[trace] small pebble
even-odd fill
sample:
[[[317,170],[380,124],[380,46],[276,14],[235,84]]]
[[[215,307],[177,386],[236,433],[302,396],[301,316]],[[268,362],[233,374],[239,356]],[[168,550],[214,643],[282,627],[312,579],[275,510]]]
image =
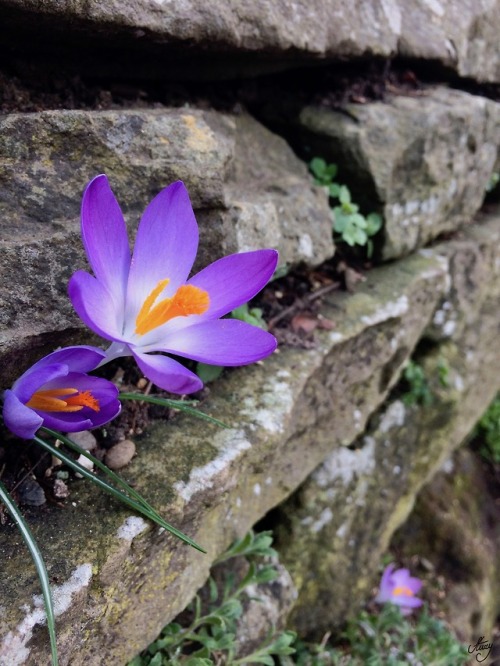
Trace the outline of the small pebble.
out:
[[[83,467],[91,472],[94,468],[94,463],[83,455],[80,455],[76,461],[78,463]],[[75,472],[75,476],[78,478],[83,478],[83,476],[80,472]]]
[[[137,382],[136,387],[141,390],[145,388],[147,386],[148,382],[149,381],[145,378],[140,378]]]
[[[105,462],[108,467],[113,470],[119,469],[127,465],[135,455],[136,449],[134,442],[128,439],[126,439],[116,444],[108,450],[105,458]]]
[[[60,479],[56,479],[54,482],[53,491],[54,497],[58,499],[63,499],[69,497],[69,490],[66,484]]]
[[[75,442],[79,446],[86,451],[93,451],[97,446],[97,441],[93,434],[89,431],[81,431],[68,434],[68,437]]]
[[[46,499],[45,494],[42,488],[35,479],[27,478],[20,485],[18,489],[20,503],[32,506],[40,506],[46,503]]]

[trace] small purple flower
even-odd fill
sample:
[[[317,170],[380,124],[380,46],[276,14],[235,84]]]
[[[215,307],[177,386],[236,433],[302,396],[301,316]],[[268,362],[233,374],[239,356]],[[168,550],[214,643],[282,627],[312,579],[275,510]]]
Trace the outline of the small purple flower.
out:
[[[390,564],[385,569],[382,577],[378,594],[375,601],[379,603],[384,603],[389,602],[399,606],[403,615],[408,615],[416,608],[422,605],[423,601],[415,596],[420,590],[422,586],[422,581],[415,577],[411,577],[410,573],[408,569],[395,569],[394,565]]]
[[[249,364],[270,355],[276,347],[276,339],[265,331],[236,319],[219,319],[250,299],[263,288],[274,272],[277,262],[277,251],[263,250],[231,255],[216,261],[188,280],[196,256],[198,244],[198,228],[186,189],[182,182],[176,182],[159,193],[146,208],[137,233],[134,251],[131,258],[124,218],[104,174],[93,179],[86,188],[82,204],[82,237],[87,257],[94,275],[78,270],[69,282],[69,295],[75,309],[87,326],[102,337],[112,341],[106,356],[106,362],[121,356],[133,355],[144,375],[161,388],[176,393],[189,393],[199,390],[203,385],[200,379],[176,360],[164,354],[172,354],[213,365],[234,366]]]
[[[64,432],[75,432],[101,426],[114,418],[119,414],[121,407],[116,386],[107,380],[85,374],[96,368],[106,355],[102,350],[88,346],[76,346],[61,349],[50,354],[36,363],[15,382],[12,388],[4,392],[3,418],[6,425],[13,433],[23,439],[32,439],[39,428],[43,425]]]

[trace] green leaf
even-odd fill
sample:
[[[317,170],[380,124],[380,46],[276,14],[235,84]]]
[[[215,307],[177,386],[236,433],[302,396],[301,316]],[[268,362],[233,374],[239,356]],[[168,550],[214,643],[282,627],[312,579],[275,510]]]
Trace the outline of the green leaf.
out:
[[[231,427],[219,420],[191,407],[190,402],[179,400],[172,400],[150,395],[130,393],[120,393],[118,397],[119,401],[131,400],[148,402],[162,406],[179,410],[198,418],[227,429]]]
[[[346,185],[342,185],[339,189],[339,199],[341,204],[344,205],[349,205],[351,202],[351,195],[349,190]]]
[[[88,470],[82,465],[68,456],[61,450],[35,435],[34,439],[42,448],[61,460],[69,467],[101,488],[126,505],[165,529],[183,541],[201,552],[206,553],[206,551],[189,537],[165,521],[153,508],[148,505],[144,499],[133,499],[128,495],[136,498],[137,494],[132,488],[131,490],[122,479],[120,485],[126,487],[129,494],[127,494],[115,488]],[[81,454],[91,460],[111,477],[120,478],[100,462],[90,454],[82,449],[68,438],[56,433],[59,438],[73,448],[78,447],[74,450],[79,450]],[[52,434],[51,429],[44,429]]]
[[[214,381],[220,377],[224,369],[224,366],[211,365],[200,362],[198,362],[196,366],[196,373],[198,376],[205,384]]]
[[[367,224],[366,229],[368,235],[371,236],[375,235],[382,227],[383,222],[382,218],[379,214],[375,213],[370,213],[366,219]]]
[[[349,222],[350,215],[345,215],[341,207],[337,207],[333,209],[334,217],[334,231],[342,235]]]
[[[245,303],[231,312],[231,317],[245,322],[263,329],[264,330],[268,330],[267,324],[262,316],[262,310],[259,308],[255,308],[249,309],[248,303]]]
[[[317,157],[310,160],[309,167],[312,173],[319,179],[323,179],[326,169],[326,163],[324,159]]]
[[[3,483],[0,481],[0,498],[9,512],[29,550],[32,559],[35,565],[40,582],[46,616],[51,648],[52,666],[58,666],[58,660],[55,629],[55,618],[49,579],[43,557],[34,537],[28,525],[19,509],[11,497]]]
[[[332,198],[338,198],[340,193],[340,188],[341,186],[337,183],[332,183],[329,187],[329,196]]]

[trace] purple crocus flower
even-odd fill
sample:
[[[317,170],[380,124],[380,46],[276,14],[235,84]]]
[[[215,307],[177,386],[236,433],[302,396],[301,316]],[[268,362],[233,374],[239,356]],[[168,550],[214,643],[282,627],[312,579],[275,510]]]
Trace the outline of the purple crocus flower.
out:
[[[176,393],[189,393],[199,390],[203,385],[199,378],[167,353],[214,365],[235,366],[252,363],[271,354],[276,346],[276,339],[265,331],[241,321],[220,318],[253,297],[271,278],[277,263],[277,251],[263,250],[230,255],[213,263],[188,280],[196,256],[198,244],[198,228],[186,189],[182,182],[176,182],[160,192],[146,208],[137,233],[134,251],[131,257],[124,218],[104,174],[91,181],[85,190],[82,206],[82,236],[86,254],[95,276],[81,270],[75,273],[69,282],[69,295],[75,309],[87,326],[102,337],[113,342],[107,351],[106,362],[121,356],[133,355],[144,375],[161,388]]]
[[[73,432],[90,429],[105,424],[119,414],[121,406],[117,398],[118,391],[115,385],[104,379],[88,376],[87,372],[96,368],[105,356],[105,351],[89,346],[76,346],[61,349],[50,354],[36,363],[15,382],[12,388],[4,392],[3,418],[6,425],[13,433],[23,439],[32,439],[37,431],[42,425],[65,432]]]
[[[404,568],[395,570],[394,564],[390,564],[385,569],[382,577],[378,594],[375,601],[379,603],[384,603],[389,602],[398,605],[403,615],[409,615],[416,608],[422,605],[423,601],[415,596],[420,590],[422,586],[422,581],[415,577],[411,577],[409,570]]]

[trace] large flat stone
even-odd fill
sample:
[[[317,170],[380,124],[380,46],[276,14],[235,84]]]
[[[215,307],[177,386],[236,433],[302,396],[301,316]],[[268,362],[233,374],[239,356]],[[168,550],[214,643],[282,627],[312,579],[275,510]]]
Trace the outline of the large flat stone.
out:
[[[445,336],[429,345],[428,334],[435,324],[422,335],[423,346],[416,359],[422,366],[435,400],[429,406],[406,405],[401,391],[395,393],[371,420],[368,428],[352,447],[337,447],[293,496],[274,515],[281,558],[289,570],[299,591],[299,598],[293,612],[292,622],[300,632],[321,635],[334,627],[339,627],[369,599],[379,571],[380,560],[395,530],[403,524],[413,507],[417,494],[463,441],[500,388],[500,359],[498,353],[500,297],[500,263],[497,258],[500,236],[500,218],[497,214],[483,226],[474,227],[463,241],[465,248],[475,246],[487,279],[467,283],[470,301],[476,296],[480,304],[473,319],[463,324],[459,334]],[[427,255],[443,258],[451,266],[450,281],[444,293],[448,303],[453,303],[450,294],[464,289],[464,273],[457,274],[453,264],[461,255],[460,243],[444,243]],[[480,584],[482,599],[489,599],[484,615],[490,622],[495,610],[490,596],[483,594],[487,580]],[[448,369],[448,386],[443,386],[438,378],[444,362]],[[464,538],[470,540],[476,529],[465,529]],[[435,521],[441,524],[446,521],[442,513]],[[466,490],[464,497],[472,496]]]
[[[302,134],[301,144],[308,147],[310,156],[321,156],[340,165],[339,182],[347,182],[354,195],[354,200],[364,204],[366,214],[378,206],[384,217],[384,233],[383,258],[388,259],[409,253],[445,232],[453,231],[469,222],[481,205],[495,164],[500,143],[500,104],[459,91],[441,88],[430,88],[417,97],[391,96],[384,102],[346,105],[342,112],[321,107],[307,107],[301,111],[298,121]]]
[[[476,2],[443,0],[379,0],[348,5],[339,1],[299,0],[292,3],[263,0],[257,4],[240,0],[218,0],[207,5],[201,0],[183,0],[174,4],[160,0],[134,0],[130,2],[91,0],[87,2],[60,3],[56,0],[1,0],[0,10],[4,31],[4,40],[19,41],[19,31],[30,34],[37,45],[50,37],[54,54],[54,39],[71,51],[75,38],[107,50],[108,57],[100,58],[90,50],[85,54],[84,65],[94,56],[94,66],[100,73],[123,72],[124,66],[131,74],[179,78],[189,72],[192,76],[233,76],[238,73],[268,71],[315,59],[368,56],[401,56],[436,61],[464,76],[486,81],[500,81],[500,61],[497,38],[500,26],[500,5],[498,0],[480,0]],[[109,58],[109,49],[122,52],[119,59]],[[153,53],[156,57],[145,60],[144,53]]]
[[[66,604],[58,618],[62,664],[93,666],[104,663],[123,663],[152,640],[164,624],[181,611],[207,576],[211,562],[229,543],[290,494],[324,458],[352,442],[364,431],[368,418],[379,407],[398,378],[401,368],[420,338],[448,284],[447,263],[441,259],[416,256],[373,271],[356,294],[335,294],[325,303],[323,315],[338,322],[336,330],[319,332],[317,347],[308,351],[284,348],[263,363],[229,372],[214,386],[204,408],[233,427],[222,431],[192,419],[180,418],[171,424],[157,422],[137,442],[138,455],[123,474],[172,522],[208,548],[206,557],[124,512],[83,483],[73,483],[71,499],[64,510],[50,509],[30,522],[36,537],[40,539],[51,577]],[[5,569],[0,584],[5,610],[0,618],[2,639],[0,658],[10,665],[43,663],[47,656],[47,639],[44,628],[34,628],[38,618],[31,596],[39,591],[36,576],[27,564],[14,528],[0,534],[0,555]]]
[[[84,334],[83,326],[74,313],[65,292],[70,274],[85,265],[78,220],[82,189],[96,174],[105,172],[133,230],[148,201],[161,189],[179,178],[186,183],[200,224],[200,250],[197,266],[205,265],[224,254],[266,247],[279,249],[281,264],[320,263],[334,254],[326,195],[314,188],[305,166],[292,152],[286,143],[251,118],[194,109],[163,109],[91,112],[87,111],[51,111],[29,114],[11,114],[0,119],[0,356],[4,369],[6,387],[22,369],[59,344],[73,344]]]

